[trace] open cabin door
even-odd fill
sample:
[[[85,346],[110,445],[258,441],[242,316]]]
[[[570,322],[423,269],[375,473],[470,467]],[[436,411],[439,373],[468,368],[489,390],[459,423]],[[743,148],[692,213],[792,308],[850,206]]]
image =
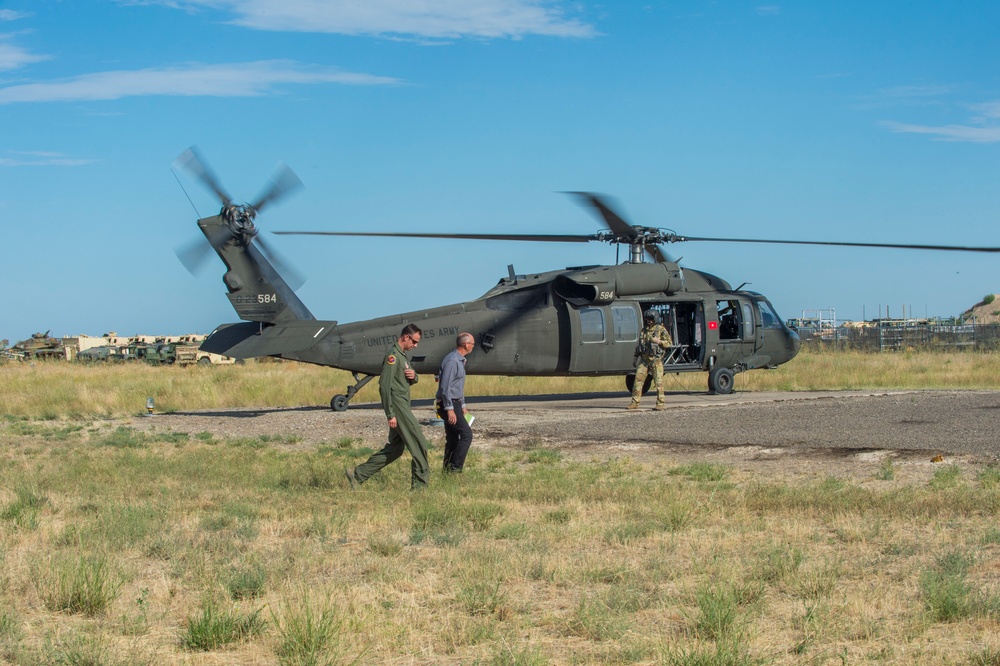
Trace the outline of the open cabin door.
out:
[[[673,344],[671,348],[664,351],[663,360],[665,372],[701,369],[702,356],[704,352],[705,328],[704,304],[702,300],[672,300],[644,305],[644,310],[654,310],[659,314],[661,322],[670,334]]]

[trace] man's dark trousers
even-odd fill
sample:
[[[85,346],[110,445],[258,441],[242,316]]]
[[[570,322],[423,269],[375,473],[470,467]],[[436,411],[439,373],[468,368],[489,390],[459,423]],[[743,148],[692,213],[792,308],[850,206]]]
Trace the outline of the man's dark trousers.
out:
[[[455,425],[450,425],[447,420],[448,412],[442,409],[439,415],[444,421],[445,434],[444,465],[444,471],[461,472],[464,466],[467,455],[472,442],[473,434],[470,426],[463,412],[463,404],[461,400],[454,400],[453,404],[456,421]]]

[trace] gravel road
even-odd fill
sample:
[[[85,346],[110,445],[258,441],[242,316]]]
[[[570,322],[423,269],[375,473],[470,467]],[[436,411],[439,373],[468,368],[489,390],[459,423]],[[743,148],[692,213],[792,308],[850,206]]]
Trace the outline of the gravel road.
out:
[[[895,462],[932,467],[931,459],[979,466],[996,463],[1000,455],[1000,441],[996,427],[1000,411],[1000,391],[896,391],[892,392],[803,392],[787,393],[739,392],[726,396],[686,393],[669,393],[667,411],[625,412],[628,400],[622,393],[470,398],[470,411],[476,416],[474,449],[556,448],[569,456],[591,458],[668,456],[681,462],[698,460],[795,473],[837,474],[862,469],[868,473],[888,456]],[[133,428],[194,433],[208,432],[220,437],[274,437],[286,447],[305,448],[346,439],[361,439],[375,449],[385,441],[386,424],[379,404],[353,404],[346,412],[334,413],[327,408],[245,409],[165,414],[131,419]],[[433,417],[430,401],[415,401],[414,410],[431,442],[444,437],[441,427],[428,424]],[[646,395],[643,408],[652,407],[655,398]]]

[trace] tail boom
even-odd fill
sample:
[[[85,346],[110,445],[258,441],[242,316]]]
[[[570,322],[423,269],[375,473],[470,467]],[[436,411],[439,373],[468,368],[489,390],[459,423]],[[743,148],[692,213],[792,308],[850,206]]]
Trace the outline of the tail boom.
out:
[[[304,320],[314,321],[316,319],[273,266],[254,244],[233,233],[220,215],[198,220],[198,225],[227,268],[223,281],[229,291],[228,298],[240,318],[247,321],[268,324]]]

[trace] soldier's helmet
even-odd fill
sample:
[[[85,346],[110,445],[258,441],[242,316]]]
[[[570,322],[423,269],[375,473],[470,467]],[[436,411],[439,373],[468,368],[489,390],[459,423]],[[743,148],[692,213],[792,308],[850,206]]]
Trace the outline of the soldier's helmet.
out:
[[[660,322],[660,318],[659,313],[654,310],[647,310],[644,315],[644,322],[649,323],[656,324]]]

